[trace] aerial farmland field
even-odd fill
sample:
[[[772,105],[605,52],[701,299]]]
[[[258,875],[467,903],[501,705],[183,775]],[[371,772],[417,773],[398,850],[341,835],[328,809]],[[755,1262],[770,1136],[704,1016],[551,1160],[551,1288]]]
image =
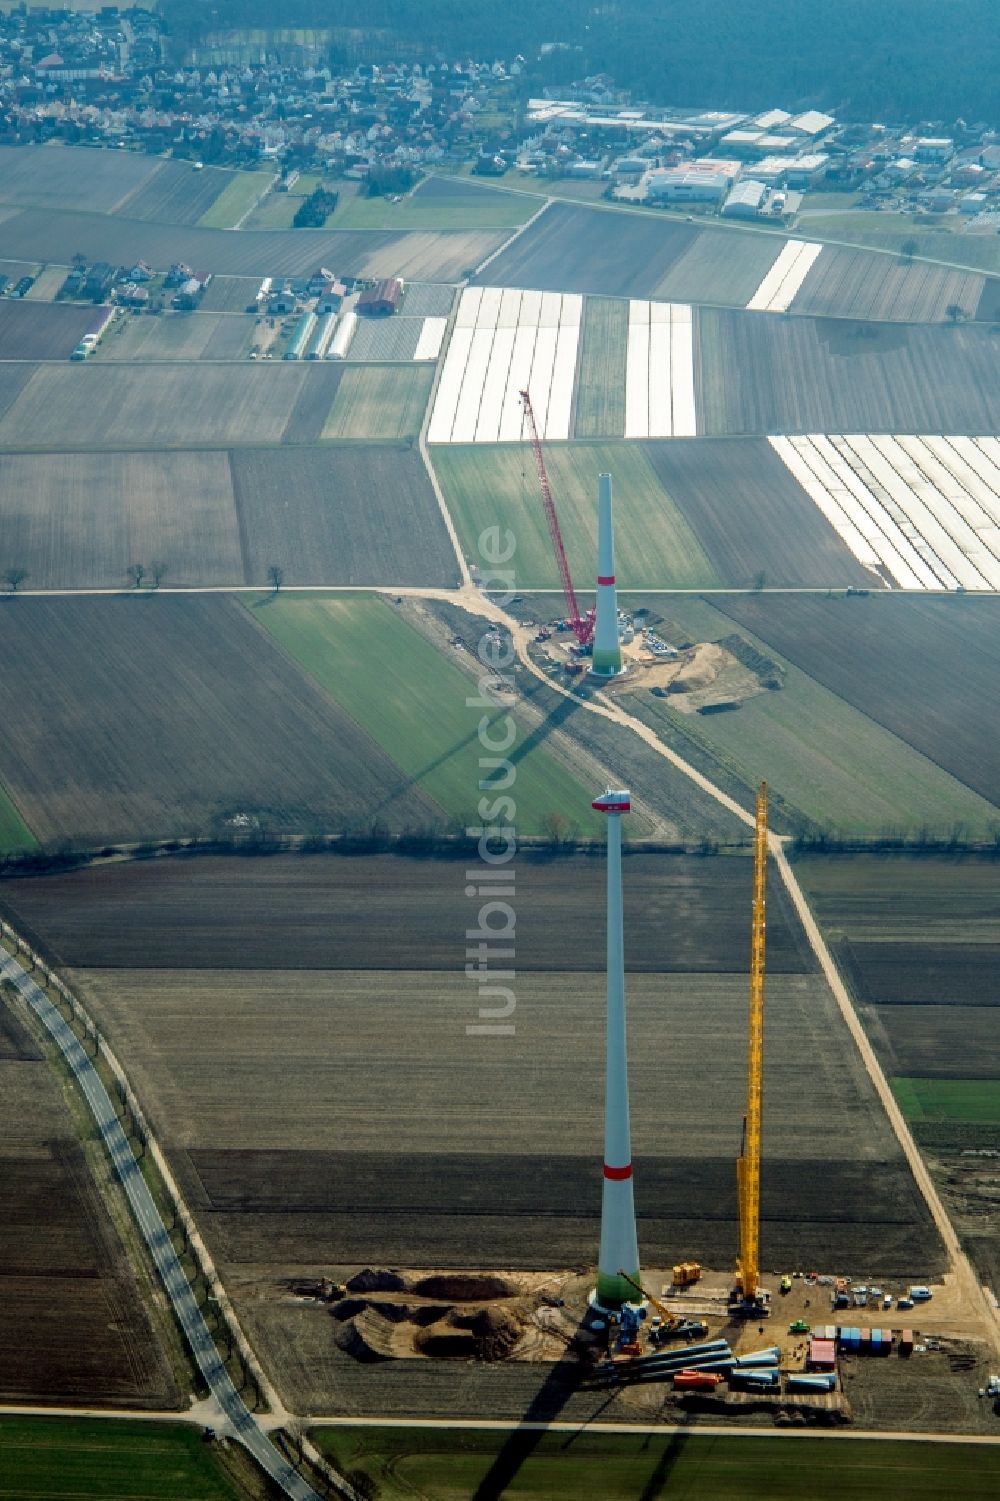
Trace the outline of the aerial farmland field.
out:
[[[250,319],[229,313],[198,312],[169,312],[160,317],[131,317],[113,329],[103,340],[97,356],[102,361],[152,361],[235,360],[241,358],[248,347],[254,326]]]
[[[611,472],[616,484],[616,561],[620,584],[635,587],[711,587],[722,582],[706,552],[671,496],[665,490],[641,446],[622,442],[555,444],[546,449],[546,461],[557,502],[571,569],[581,588],[594,576],[596,555],[596,493],[598,473]],[[500,523],[513,529],[518,544],[514,562],[519,588],[558,588],[558,575],[528,444],[477,445],[437,445],[432,451],[432,460],[467,556],[476,556],[476,540],[484,527]]]
[[[477,186],[462,180],[432,177],[424,180],[415,191],[392,204],[384,197],[371,198],[343,192],[329,225],[342,229],[384,229],[397,230],[420,229],[514,229],[527,221],[539,208],[538,202],[528,195]]]
[[[654,292],[658,298],[699,303],[745,306],[777,258],[784,242],[780,234],[744,234],[731,226],[701,230],[695,239],[667,271]]]
[[[251,277],[213,276],[202,296],[199,305],[199,312],[246,313],[248,307],[254,306],[256,295],[260,287],[262,278]]]
[[[159,158],[140,153],[68,147],[67,146],[0,146],[0,203],[69,210],[83,210],[89,213],[110,213],[162,171],[164,164]]]
[[[395,760],[410,785],[423,790],[459,824],[475,824],[483,753],[477,732],[480,715],[468,709],[465,700],[475,690],[476,676],[450,661],[390,604],[380,598],[312,598],[286,596],[260,610],[260,620],[282,646],[316,680],[323,690]],[[519,751],[516,807],[519,827],[526,833],[541,832],[553,813],[574,822],[587,834],[597,829],[586,788],[566,766],[567,745],[558,757],[544,743],[533,747],[523,725]],[[506,708],[498,707],[493,719],[506,719]],[[379,662],[378,672],[368,670],[371,661]]]
[[[623,437],[625,423],[625,380],[629,306],[627,300],[590,297],[585,301],[575,413],[575,436],[579,438]]]
[[[881,581],[858,563],[834,530],[764,440],[681,440],[645,443],[644,450],[663,487],[700,540],[721,580],[733,587],[749,587],[761,582],[772,588],[835,585],[881,586]]]
[[[454,959],[455,929],[465,921],[456,904],[456,882],[464,883],[465,862],[398,855],[278,854],[257,862],[238,857],[164,858],[139,864],[110,863],[80,871],[0,881],[0,907],[21,930],[30,933],[52,963],[76,969],[322,970],[444,971]],[[629,973],[733,974],[744,968],[752,864],[746,858],[650,853],[637,849],[626,856],[625,879],[643,898],[629,903],[627,963]],[[603,893],[607,870],[600,855],[573,854],[556,859],[525,847],[517,863],[519,963],[531,971],[559,972],[570,957],[575,972],[602,974],[606,961],[604,934],[592,917]],[[768,940],[770,972],[783,975],[812,972],[814,962],[780,883],[770,892]],[[401,915],[385,947],[385,913]]]
[[[274,173],[241,171],[226,174],[226,181],[220,193],[205,210],[197,222],[204,228],[226,229],[239,227],[273,180]]]
[[[414,364],[398,366],[349,366],[344,371],[321,434],[322,440],[349,439],[415,440],[419,432],[433,380],[433,369],[425,364]]]
[[[309,831],[367,825],[374,816],[387,827],[445,824],[445,813],[401,773],[399,765],[301,672],[255,623],[256,613],[228,598],[159,596],[150,591],[107,599],[17,599],[0,611],[0,637],[6,669],[0,682],[0,776],[20,813],[41,843],[102,844],[114,839],[143,840],[238,827]]]
[[[444,1501],[460,1501],[513,1472],[509,1494],[521,1501],[634,1501],[634,1497],[655,1497],[665,1483],[679,1496],[697,1495],[705,1501],[766,1501],[808,1492],[811,1501],[847,1501],[870,1496],[874,1476],[887,1476],[912,1501],[937,1501],[943,1489],[954,1486],[967,1501],[991,1501],[1000,1477],[1000,1462],[990,1446],[953,1446],[944,1451],[919,1443],[855,1442],[835,1445],[808,1436],[790,1446],[779,1437],[609,1434],[581,1428],[572,1438],[572,1449],[560,1432],[508,1436],[487,1432],[365,1427],[361,1419],[356,1429],[316,1428],[311,1435],[320,1448],[346,1468],[371,1475],[385,1501],[408,1501],[417,1492]],[[926,1391],[926,1379],[913,1387]]]
[[[650,696],[642,687],[622,697],[622,704],[655,729],[665,742],[729,788],[747,810],[752,810],[755,790],[763,778],[770,784],[774,826],[800,832],[821,829],[847,835],[922,834],[946,839],[958,823],[973,837],[989,837],[1000,818],[1000,810],[887,729],[806,674],[779,658],[783,687],[744,699],[737,712],[704,715],[680,712],[675,698]],[[732,631],[732,619],[705,601],[673,596],[658,599],[645,595],[634,601],[665,617],[657,629],[666,640],[726,641]],[[743,633],[743,638],[766,653],[774,650]]]
[[[940,322],[951,316],[948,308],[959,307],[961,317],[974,318],[986,281],[982,275],[919,262],[909,263],[890,256],[832,246],[826,247],[809,272],[792,305],[795,314],[822,315],[848,319],[870,319],[920,323]]]
[[[0,1000],[0,1122],[4,1138],[3,1171],[0,1181],[0,1250],[4,1296],[0,1305],[0,1396],[4,1401],[83,1402],[88,1406],[171,1407],[178,1399],[164,1349],[143,1308],[139,1288],[127,1262],[125,1250],[98,1191],[74,1121],[46,1060],[5,998]],[[4,1485],[11,1484],[4,1447]],[[34,1234],[44,1213],[46,1234]]]
[[[620,297],[659,297],[668,272],[697,237],[698,231],[678,221],[551,203],[542,215],[476,279],[483,284]]]
[[[300,396],[308,399],[311,371],[306,364],[251,365],[165,364],[144,370],[140,381],[128,367],[99,361],[93,364],[39,367],[0,421],[0,448],[89,449],[227,447],[245,444],[281,442]]]
[[[68,264],[78,251],[90,260],[107,260],[117,264],[131,264],[142,258],[156,270],[165,270],[176,261],[184,261],[200,271],[239,276],[298,275],[328,264],[339,273],[377,277],[398,275],[413,280],[457,281],[508,237],[508,230],[431,231],[315,230],[234,232],[223,229],[135,221],[125,217],[53,209],[23,208],[4,221],[4,251],[10,258]]]
[[[143,184],[125,200],[116,205],[115,213],[130,220],[181,226],[197,224],[228,186],[234,174],[215,167],[204,167],[197,171],[191,163],[171,160],[162,163],[161,170]],[[256,174],[246,174],[253,179]]]
[[[994,804],[1000,788],[1000,745],[995,647],[1000,605],[995,597],[942,598],[917,595],[876,595],[856,601],[817,595],[732,596],[716,601],[720,611],[751,631],[794,664]]]
[[[241,1493],[224,1471],[217,1452],[207,1445],[196,1427],[179,1422],[175,1424],[16,1416],[0,1418],[0,1433],[5,1485],[16,1485],[19,1501],[47,1501],[66,1494],[64,1487],[70,1483],[75,1501],[189,1501],[235,1501]]]
[[[700,430],[709,435],[733,433],[863,432],[997,433],[1000,429],[1000,344],[985,326],[927,327],[776,316],[702,308],[695,326],[700,348]]]
[[[164,582],[179,586],[254,582],[246,577],[227,453],[166,451],[158,453],[0,453],[0,512],[3,518],[3,557],[27,569],[29,588],[126,588],[129,567],[136,562],[165,564]],[[266,563],[254,578],[266,582]]]
[[[0,299],[0,360],[55,360],[68,358],[95,318],[95,309],[91,306],[78,306]]]
[[[340,447],[232,451],[231,463],[247,581],[266,581],[268,567],[277,563],[289,584],[454,586],[458,580],[457,562],[425,469],[416,450],[386,444]]]

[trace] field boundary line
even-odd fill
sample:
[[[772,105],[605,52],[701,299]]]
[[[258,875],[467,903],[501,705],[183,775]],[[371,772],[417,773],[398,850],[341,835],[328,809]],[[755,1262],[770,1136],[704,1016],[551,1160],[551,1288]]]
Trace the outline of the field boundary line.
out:
[[[63,1015],[15,957],[0,950],[0,976],[10,981],[59,1049],[85,1101],[195,1361],[235,1437],[292,1501],[321,1501],[316,1492],[292,1466],[268,1435],[268,1430],[287,1427],[292,1416],[285,1408],[247,1341],[213,1263],[117,1056],[77,997],[9,923],[0,920],[0,937],[13,944],[67,1003],[111,1071],[186,1231],[189,1247],[218,1304],[243,1360],[272,1409],[266,1423],[249,1411],[226,1370],[137,1159],[99,1074]],[[325,1462],[323,1472],[353,1501],[361,1501],[345,1481]]]
[[[228,227],[231,232],[239,231],[248,217],[253,213],[263,200],[267,196],[273,191],[278,179],[278,174],[271,176],[260,174],[266,177],[266,182],[264,187],[252,204],[234,225]],[[210,212],[215,203],[213,203],[206,212]],[[222,191],[226,191],[225,187]]]
[[[550,206],[552,199],[545,197],[536,212],[522,225],[517,227],[507,239],[475,267],[473,274],[478,277],[484,270],[504,252],[522,235],[537,222]],[[462,282],[464,287],[468,282]]]
[[[472,588],[471,574],[458,535],[456,527],[432,462],[427,443],[427,435],[432,418],[438,390],[441,381],[462,295],[468,283],[465,279],[456,289],[434,370],[434,375],[418,433],[418,450],[434,494],[459,567],[459,588]]]

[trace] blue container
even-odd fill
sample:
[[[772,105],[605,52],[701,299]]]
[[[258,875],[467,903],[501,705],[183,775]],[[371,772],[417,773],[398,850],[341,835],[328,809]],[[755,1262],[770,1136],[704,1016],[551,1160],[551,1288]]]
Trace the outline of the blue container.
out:
[[[780,1385],[780,1375],[776,1369],[759,1370],[743,1368],[730,1371],[729,1380],[731,1385],[743,1385],[756,1388],[772,1388]]]
[[[786,1387],[789,1392],[799,1391],[806,1392],[823,1392],[835,1390],[836,1378],[834,1373],[817,1373],[806,1375],[791,1375],[787,1378]]]

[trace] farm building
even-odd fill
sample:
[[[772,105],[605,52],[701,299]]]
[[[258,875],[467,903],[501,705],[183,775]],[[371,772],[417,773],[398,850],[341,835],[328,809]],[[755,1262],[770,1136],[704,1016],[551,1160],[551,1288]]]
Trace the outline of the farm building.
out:
[[[314,312],[307,312],[302,318],[297,326],[287,350],[283,357],[287,362],[303,358],[317,326],[317,318]]]
[[[378,282],[361,294],[358,300],[357,309],[359,315],[374,317],[390,316],[398,310],[403,290],[403,282],[398,278],[390,278]]]

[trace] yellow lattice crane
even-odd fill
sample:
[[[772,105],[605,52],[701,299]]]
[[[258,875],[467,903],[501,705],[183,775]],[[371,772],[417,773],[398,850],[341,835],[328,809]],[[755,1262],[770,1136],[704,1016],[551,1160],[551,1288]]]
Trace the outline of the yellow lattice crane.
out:
[[[737,1261],[736,1299],[748,1309],[757,1309],[764,1303],[759,1284],[759,1234],[762,1099],[768,821],[767,783],[762,782],[757,793],[752,909],[747,1091],[747,1106],[743,1124],[743,1137],[737,1172],[740,1243]]]

